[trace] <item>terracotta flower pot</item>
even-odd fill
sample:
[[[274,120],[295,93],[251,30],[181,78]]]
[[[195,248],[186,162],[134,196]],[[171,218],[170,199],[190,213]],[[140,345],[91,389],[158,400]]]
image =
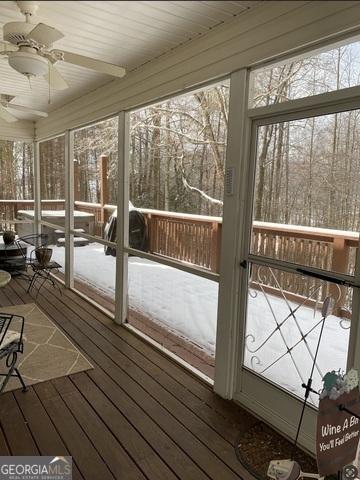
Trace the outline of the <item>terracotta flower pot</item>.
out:
[[[45,266],[49,263],[52,255],[53,251],[51,248],[41,247],[35,250],[35,255],[37,260],[40,265]]]
[[[15,239],[15,232],[11,231],[5,231],[3,234],[3,240],[5,245],[9,245],[13,243]]]

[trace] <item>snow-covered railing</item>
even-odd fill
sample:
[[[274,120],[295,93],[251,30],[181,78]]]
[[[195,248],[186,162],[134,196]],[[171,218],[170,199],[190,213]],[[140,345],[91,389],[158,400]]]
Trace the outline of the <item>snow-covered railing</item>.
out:
[[[147,209],[139,209],[146,216],[149,234],[149,252],[165,256],[206,268],[214,272],[218,272],[220,256],[222,218],[160,211]]]
[[[352,274],[354,270],[355,256],[359,243],[359,234],[354,232],[265,222],[254,222],[252,245],[252,252],[260,255],[333,271]],[[221,244],[222,218],[146,209],[140,209],[146,218],[149,232],[149,249],[151,253],[168,257],[196,265],[218,273]],[[101,236],[106,221],[117,206],[113,205],[75,201],[75,209],[94,214],[95,220],[95,234]],[[300,296],[308,295],[313,282],[310,278],[296,278],[290,274],[282,273],[279,277],[282,288]],[[0,220],[4,221],[16,219],[18,210],[33,209],[33,200],[0,200]],[[48,210],[64,209],[64,200],[43,200],[41,208]],[[350,305],[349,293],[346,288],[342,287],[342,305]],[[268,279],[269,288],[277,288],[273,280]]]
[[[329,270],[339,272],[352,274],[354,270],[356,250],[359,244],[359,234],[355,232],[291,225],[286,225],[263,222],[254,222],[252,245],[252,252],[268,257]],[[221,244],[222,219],[218,217],[210,217],[145,209],[140,209],[146,217],[149,229],[150,252],[194,264],[218,273]],[[310,292],[321,281],[310,278],[292,275],[284,272],[275,272],[276,280],[270,276],[266,280],[267,287],[275,293],[279,286],[285,290],[293,293],[294,298],[308,296]],[[351,307],[351,291],[345,287],[340,287],[341,297],[338,303],[339,307]],[[320,296],[325,296],[332,293],[337,299],[340,290],[336,285],[324,284],[320,290]]]
[[[252,252],[264,256],[341,273],[354,274],[356,251],[359,245],[359,233],[338,230],[292,225],[284,225],[276,223],[254,222],[252,245]],[[265,283],[270,288],[277,289],[279,283],[283,289],[292,292],[299,297],[308,296],[312,288],[322,284],[320,293],[322,297],[332,293],[336,299],[339,294],[339,287],[334,284],[325,284],[319,280],[308,277],[299,276],[284,272],[275,272],[276,279],[270,275],[265,275]],[[352,291],[346,287],[340,287],[341,298],[338,303],[339,307],[350,308]],[[257,269],[255,267],[254,275]]]

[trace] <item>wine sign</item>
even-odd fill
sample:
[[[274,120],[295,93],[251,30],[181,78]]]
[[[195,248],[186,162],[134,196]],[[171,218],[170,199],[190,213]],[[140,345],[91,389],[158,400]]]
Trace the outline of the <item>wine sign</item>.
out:
[[[345,466],[353,463],[355,459],[360,436],[360,420],[355,416],[360,414],[360,397],[357,376],[357,371],[355,379],[354,369],[344,376],[331,372],[324,377],[325,386],[320,398],[319,409],[317,423],[317,434],[316,441],[318,472],[322,476],[334,474],[342,470]],[[347,412],[339,409],[340,404],[350,410],[353,414]]]

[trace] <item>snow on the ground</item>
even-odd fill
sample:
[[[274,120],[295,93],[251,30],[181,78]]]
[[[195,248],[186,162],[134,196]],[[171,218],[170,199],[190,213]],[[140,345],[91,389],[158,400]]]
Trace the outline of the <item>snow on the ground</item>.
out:
[[[129,257],[128,272],[129,292],[129,306],[201,347],[210,354],[214,355],[217,319],[218,283],[161,264],[137,257]],[[268,366],[296,343],[302,336],[291,315],[281,328],[282,336],[278,329],[270,339],[266,340],[276,326],[271,309],[272,309],[279,323],[289,315],[290,310],[284,299],[268,294],[266,299],[264,292],[252,290],[248,300],[247,345],[251,350],[255,350],[265,341],[265,345],[253,353],[245,349],[245,365],[260,373]],[[115,257],[106,256],[102,245],[94,243],[87,246],[74,248],[74,273],[76,278],[89,284],[114,298],[115,294]],[[292,350],[292,359],[289,354],[262,373],[265,377],[297,395],[303,397],[302,381],[307,381],[313,360],[303,341],[302,342]],[[324,332],[320,347],[318,362],[322,375],[331,370],[346,369],[346,364],[349,330],[340,326],[340,319],[330,315],[326,320]],[[321,320],[321,311],[302,306],[296,314],[300,329],[304,335]],[[306,338],[310,351],[315,352],[321,325],[318,325]],[[64,265],[64,247],[54,247],[53,259]],[[321,387],[319,371],[315,371],[313,387],[317,389]],[[293,310],[297,305],[293,302],[289,302]],[[302,379],[296,369],[294,363],[299,367]],[[348,327],[350,322],[344,321],[343,326]]]
[[[209,354],[214,354],[215,345],[218,291],[218,283],[163,265],[148,260],[130,256],[128,269],[129,287],[129,302],[130,306],[150,317],[205,349]]]
[[[306,338],[310,353],[303,341],[291,351],[291,357],[288,353],[266,371],[262,371],[291,348],[308,332],[321,321],[321,311],[302,306],[295,314],[298,325],[290,314],[290,310],[283,298],[272,295],[267,295],[271,308],[262,292],[252,290],[248,304],[248,319],[246,332],[247,337],[246,344],[253,353],[246,349],[245,358],[245,364],[264,376],[300,397],[304,397],[304,390],[301,386],[302,382],[306,383],[310,374],[313,361],[311,354],[315,353],[321,327],[321,322]],[[348,343],[349,339],[349,321],[343,320],[340,326],[341,319],[331,314],[325,321],[325,326],[319,349],[318,360],[319,372],[316,368],[314,372],[313,389],[318,390],[322,387],[321,376],[331,370],[346,369]],[[271,309],[272,309],[279,324],[289,316],[281,328],[281,333],[278,329],[262,348],[256,351],[276,328],[276,324]],[[288,302],[293,310],[299,305],[294,302]],[[295,368],[295,363],[299,370]]]
[[[215,346],[217,307],[218,283],[194,275],[144,259],[136,257],[129,257],[128,268],[128,284],[129,306],[133,309],[145,315],[161,325],[165,325],[178,334],[185,337],[203,348],[210,354],[214,354]],[[103,245],[94,243],[87,246],[74,248],[74,277],[96,288],[114,298],[115,294],[115,257],[105,255]],[[52,247],[54,251],[52,258],[62,265],[64,265],[65,248],[61,247]]]

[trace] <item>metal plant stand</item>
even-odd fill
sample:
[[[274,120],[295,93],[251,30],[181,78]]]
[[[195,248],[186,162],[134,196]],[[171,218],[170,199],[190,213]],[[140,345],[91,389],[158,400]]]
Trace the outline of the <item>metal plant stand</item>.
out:
[[[31,265],[33,272],[30,283],[28,287],[27,292],[28,294],[34,288],[37,280],[41,282],[39,288],[38,286],[36,297],[40,290],[47,280],[50,282],[54,288],[58,288],[62,296],[62,292],[59,286],[53,279],[51,276],[52,273],[57,273],[61,267],[61,265],[54,261],[48,263],[44,265],[36,261],[31,263]]]

